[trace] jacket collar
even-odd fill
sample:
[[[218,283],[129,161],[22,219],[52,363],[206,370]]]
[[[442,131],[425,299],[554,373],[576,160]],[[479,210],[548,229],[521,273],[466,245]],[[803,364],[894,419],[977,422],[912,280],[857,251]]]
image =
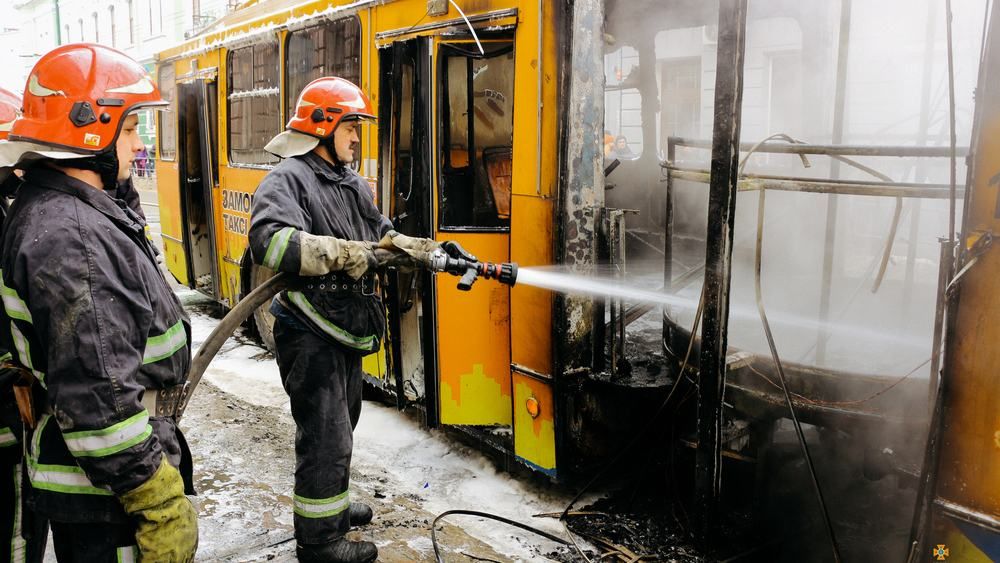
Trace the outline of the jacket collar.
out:
[[[347,176],[346,167],[339,165],[334,165],[328,162],[313,152],[310,152],[303,155],[294,157],[302,159],[316,174],[332,182],[342,182]]]
[[[136,232],[143,232],[143,227],[134,213],[128,212],[113,199],[105,190],[96,188],[80,180],[73,178],[58,170],[40,164],[27,170],[24,177],[24,182],[41,188],[62,192],[75,197],[92,207],[115,222]]]

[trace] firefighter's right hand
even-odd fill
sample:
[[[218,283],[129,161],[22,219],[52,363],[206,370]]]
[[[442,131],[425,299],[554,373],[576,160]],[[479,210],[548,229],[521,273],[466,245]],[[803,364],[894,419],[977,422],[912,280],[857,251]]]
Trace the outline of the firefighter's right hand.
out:
[[[198,545],[197,515],[191,502],[184,495],[184,485],[179,471],[171,465],[164,454],[159,468],[145,483],[119,497],[124,509],[133,519],[136,525],[136,538],[142,561],[172,562],[183,563],[193,561]]]
[[[441,243],[431,239],[407,236],[393,230],[385,234],[378,244],[379,248],[403,252],[411,258],[414,267],[430,269],[432,265],[432,257],[434,252],[441,248]]]
[[[301,232],[300,237],[301,258],[300,275],[307,276],[318,276],[333,272],[341,271],[356,280],[362,277],[369,269],[373,269],[377,264],[372,243],[363,241],[351,241],[328,236],[319,236]]]

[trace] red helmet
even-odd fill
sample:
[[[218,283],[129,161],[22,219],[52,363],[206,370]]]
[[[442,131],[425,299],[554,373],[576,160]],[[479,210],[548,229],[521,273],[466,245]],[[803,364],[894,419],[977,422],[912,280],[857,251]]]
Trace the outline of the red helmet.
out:
[[[376,119],[375,112],[369,99],[359,87],[347,80],[337,77],[322,77],[311,82],[303,88],[296,104],[295,114],[289,121],[285,129],[303,133],[321,139],[330,138],[340,122],[353,119]]]
[[[31,71],[24,94],[23,113],[14,123],[10,132],[10,140],[32,142],[86,154],[99,154],[114,146],[126,116],[138,108],[170,105],[161,98],[159,90],[143,67],[124,53],[98,44],[79,43],[59,47],[42,56]]]
[[[21,106],[21,100],[19,96],[7,90],[0,88],[0,140],[6,140],[13,123],[19,114]]]

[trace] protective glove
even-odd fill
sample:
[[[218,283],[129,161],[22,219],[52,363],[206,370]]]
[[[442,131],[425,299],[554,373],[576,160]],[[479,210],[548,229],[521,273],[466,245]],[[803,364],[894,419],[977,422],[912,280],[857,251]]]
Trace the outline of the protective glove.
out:
[[[351,241],[328,236],[317,236],[302,232],[300,236],[301,259],[300,274],[304,276],[317,276],[324,275],[330,272],[342,271],[355,280],[359,279],[370,269],[374,268],[377,264],[373,248],[373,243],[364,241]]]
[[[179,471],[171,465],[164,454],[159,467],[149,480],[133,490],[118,496],[125,510],[135,520],[137,544],[143,561],[187,563],[194,560],[198,542],[197,515],[191,503],[184,495],[184,485]]]
[[[442,243],[431,239],[407,236],[399,233],[393,230],[388,232],[378,243],[379,248],[401,251],[411,257],[415,267],[421,267],[429,270],[432,266],[431,257],[434,252],[441,248]]]

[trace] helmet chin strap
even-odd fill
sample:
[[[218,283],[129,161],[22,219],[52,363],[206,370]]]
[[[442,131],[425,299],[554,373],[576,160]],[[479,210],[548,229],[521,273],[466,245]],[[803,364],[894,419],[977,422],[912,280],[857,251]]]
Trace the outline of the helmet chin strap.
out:
[[[59,165],[67,167],[93,171],[99,174],[103,186],[105,190],[116,190],[118,182],[118,173],[119,163],[116,151],[113,145],[111,149],[97,155],[59,161]]]

